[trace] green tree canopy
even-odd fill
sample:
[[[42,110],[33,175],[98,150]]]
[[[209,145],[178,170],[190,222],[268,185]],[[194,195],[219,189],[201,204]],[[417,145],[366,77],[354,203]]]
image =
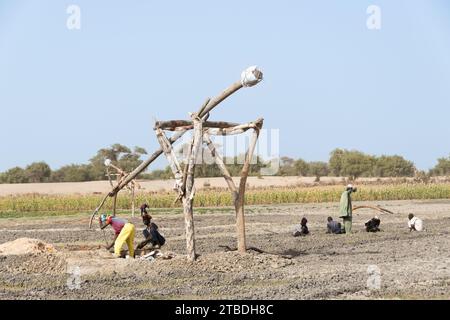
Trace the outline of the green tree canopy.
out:
[[[2,174],[2,183],[26,183],[28,182],[28,178],[24,169],[19,167],[15,167],[8,170]]]
[[[446,176],[450,175],[450,156],[447,158],[440,158],[439,157],[438,162],[436,165],[430,172],[433,176]]]
[[[328,176],[329,174],[329,170],[328,163],[324,162],[316,161],[318,162],[310,162],[309,165],[309,169],[308,171],[311,176],[314,176],[319,178],[321,177]]]
[[[49,180],[51,173],[51,169],[47,163],[43,162],[36,162],[29,165],[25,168],[25,174],[29,183],[37,183],[46,182]]]
[[[281,157],[280,160],[280,170],[278,174],[278,175],[283,176],[293,176],[297,175],[297,170],[295,166],[295,159],[288,157]]]
[[[374,172],[374,176],[381,177],[413,177],[416,169],[413,163],[409,161],[398,155],[392,156],[382,156],[376,159],[376,163]]]
[[[87,181],[91,180],[90,173],[90,165],[81,165],[73,164],[71,165],[64,166],[57,170],[52,172],[51,181],[56,182],[80,182]]]
[[[345,176],[349,177],[354,180],[359,177],[364,176],[368,177],[373,175],[373,169],[377,159],[373,156],[365,154],[359,151],[352,151],[344,150],[341,160],[341,167],[340,176]]]
[[[301,176],[306,176],[309,174],[310,170],[310,166],[307,162],[302,159],[299,159],[295,161],[294,166],[296,171],[296,175]]]
[[[128,172],[130,172],[140,165],[142,163],[141,156],[147,153],[145,149],[139,147],[135,147],[133,152],[130,148],[120,144],[115,144],[108,148],[100,149],[95,156],[90,159],[89,176],[92,180],[104,180],[107,178],[105,176],[106,168],[104,163],[106,159],[111,160],[113,164],[119,167]]]
[[[343,158],[346,152],[347,151],[345,151],[341,149],[335,149],[330,153],[329,164],[330,173],[334,176],[341,176],[343,168]]]

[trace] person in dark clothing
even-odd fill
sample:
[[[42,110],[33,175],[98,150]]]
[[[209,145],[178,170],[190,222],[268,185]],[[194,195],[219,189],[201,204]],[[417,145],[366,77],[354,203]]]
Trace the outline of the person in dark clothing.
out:
[[[330,234],[341,234],[343,230],[342,229],[341,223],[334,221],[332,217],[328,217],[327,222],[328,220],[327,227],[327,233]]]
[[[142,217],[146,214],[148,214],[147,208],[148,210],[149,208],[148,204],[143,204],[143,206],[142,204],[140,208],[141,212],[141,217]]]
[[[365,222],[366,231],[369,232],[379,232],[380,230],[380,226],[381,220],[377,217],[379,216],[376,216],[370,220],[366,223]]]
[[[144,248],[146,245],[150,244],[154,247],[160,248],[166,243],[166,239],[159,233],[159,229],[157,225],[152,222],[152,217],[147,213],[148,205],[141,205],[141,215],[143,220],[143,224],[147,227],[143,231],[143,233],[145,240],[139,244],[137,248],[140,249]]]
[[[309,234],[309,230],[307,226],[307,222],[308,222],[306,218],[304,218],[301,220],[301,224],[296,226],[294,230],[293,235],[295,237],[301,236],[305,236]]]

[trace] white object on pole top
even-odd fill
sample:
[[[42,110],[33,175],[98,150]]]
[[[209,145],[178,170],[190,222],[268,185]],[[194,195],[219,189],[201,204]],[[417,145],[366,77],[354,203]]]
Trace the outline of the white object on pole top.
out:
[[[107,167],[111,166],[112,162],[110,159],[106,159],[104,162],[104,165]]]
[[[263,80],[263,74],[261,70],[259,70],[257,66],[252,66],[244,70],[241,74],[241,82],[244,87],[250,87],[254,86]]]

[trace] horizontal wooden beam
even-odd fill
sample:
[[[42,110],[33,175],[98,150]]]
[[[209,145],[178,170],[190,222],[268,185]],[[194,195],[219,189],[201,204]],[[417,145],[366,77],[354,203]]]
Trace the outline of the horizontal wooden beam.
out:
[[[154,130],[160,129],[170,131],[180,131],[193,129],[193,121],[181,120],[173,120],[169,121],[157,121],[155,124]],[[230,128],[235,127],[239,125],[238,123],[223,122],[205,121],[203,124],[203,128]]]
[[[209,135],[234,135],[241,134],[251,129],[255,129],[259,130],[262,128],[264,119],[260,118],[253,122],[248,123],[226,128],[210,128],[204,131]]]

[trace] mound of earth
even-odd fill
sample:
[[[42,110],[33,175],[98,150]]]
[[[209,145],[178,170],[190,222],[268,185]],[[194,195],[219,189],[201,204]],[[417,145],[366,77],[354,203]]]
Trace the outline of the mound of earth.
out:
[[[264,272],[271,270],[282,269],[293,264],[292,260],[283,258],[280,256],[269,254],[263,254],[251,253],[243,255],[236,252],[225,252],[221,253],[216,253],[201,255],[195,263],[186,261],[186,257],[181,255],[176,257],[171,260],[156,260],[155,265],[162,271],[158,274],[169,277],[175,273],[189,274],[189,276],[195,276],[202,272],[227,273],[236,273],[248,271],[253,273]]]
[[[22,255],[33,254],[48,253],[46,254],[56,253],[56,249],[51,245],[44,242],[38,239],[22,238],[13,241],[0,244],[0,255]]]
[[[4,272],[10,275],[28,275],[32,274],[51,275],[58,275],[65,274],[67,270],[67,263],[65,259],[58,254],[41,254],[11,255],[6,255],[0,256],[0,273]]]

